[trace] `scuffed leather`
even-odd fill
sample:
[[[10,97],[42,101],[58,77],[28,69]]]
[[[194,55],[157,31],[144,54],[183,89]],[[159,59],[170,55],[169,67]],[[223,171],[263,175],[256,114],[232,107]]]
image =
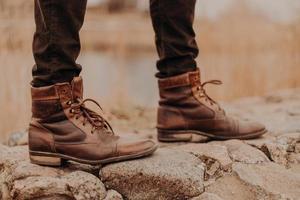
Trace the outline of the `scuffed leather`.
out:
[[[230,138],[238,138],[247,135],[265,131],[265,126],[256,122],[243,121],[227,116],[221,107],[199,91],[199,87],[201,87],[200,72],[198,69],[196,71],[165,79],[159,79],[160,98],[157,119],[157,128],[164,131],[165,134],[170,133],[174,134],[177,131],[181,131],[180,134],[182,134],[184,130],[189,131],[196,131],[209,134],[208,135]]]
[[[29,126],[29,147],[31,151],[45,152],[50,153],[56,153],[81,159],[88,160],[101,160],[122,155],[130,155],[138,152],[142,152],[152,148],[156,144],[150,140],[141,140],[125,139],[115,135],[110,132],[104,127],[93,132],[93,125],[88,122],[83,123],[84,121],[84,116],[76,117],[71,111],[71,106],[70,102],[82,97],[83,90],[81,77],[75,77],[72,83],[60,83],[50,86],[39,88],[32,88],[32,109],[33,115],[32,120]]]

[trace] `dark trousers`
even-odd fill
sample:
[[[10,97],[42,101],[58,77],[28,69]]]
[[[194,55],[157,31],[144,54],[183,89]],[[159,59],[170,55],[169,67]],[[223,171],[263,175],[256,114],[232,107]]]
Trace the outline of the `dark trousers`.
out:
[[[79,32],[83,24],[86,8],[87,0],[58,0],[35,0],[35,14],[36,30],[33,41],[33,53],[36,64],[32,69],[33,78],[32,85],[37,87],[50,85],[61,82],[70,82],[74,76],[78,76],[81,71],[81,66],[75,62],[80,52],[80,43]],[[155,41],[159,57],[157,64],[158,73],[155,75],[160,78],[165,78],[195,70],[197,66],[195,60],[198,54],[198,48],[195,39],[195,35],[193,27],[195,4],[196,0],[150,0],[150,7],[152,22],[155,33]]]

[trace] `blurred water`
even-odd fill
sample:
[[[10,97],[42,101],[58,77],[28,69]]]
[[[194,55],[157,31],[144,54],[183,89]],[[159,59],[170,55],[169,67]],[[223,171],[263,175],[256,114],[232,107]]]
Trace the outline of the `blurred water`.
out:
[[[126,56],[126,58],[111,54],[96,52],[83,52],[77,61],[83,64],[82,76],[84,77],[85,87],[86,94],[95,98],[103,102],[109,106],[113,106],[113,104],[124,105],[129,103],[135,105],[155,107],[157,104],[158,95],[157,82],[154,76],[156,70],[155,66],[156,54],[144,54],[136,56]]]
[[[209,94],[221,101],[226,101],[248,96],[260,96],[280,89],[296,87],[300,86],[300,80],[298,79],[300,72],[299,63],[299,57],[291,54],[279,55],[275,52],[264,52],[266,53],[232,55],[230,54],[203,54],[197,59],[201,70],[202,81],[206,81],[210,79],[218,79],[222,80],[224,84],[218,87],[212,86],[208,86]],[[102,102],[108,107],[132,105],[136,105],[150,107],[154,107],[157,105],[158,93],[157,81],[154,75],[157,71],[155,65],[157,57],[155,53],[140,53],[125,55],[121,55],[109,53],[93,52],[83,52],[78,60],[83,66],[82,76],[84,77],[86,95],[91,96]]]
[[[205,17],[216,20],[218,18],[223,16],[221,15],[233,6],[239,6],[243,5],[248,7],[258,14],[265,16],[277,22],[288,23],[298,18],[299,18],[300,8],[300,0],[208,0],[210,1],[204,0],[197,0],[196,15],[200,17]]]
[[[300,7],[300,0],[208,0],[197,0],[196,9],[196,16],[201,17],[205,17],[214,20],[222,16],[222,14],[232,7],[239,4],[243,4],[259,14],[261,14],[275,21],[284,23],[288,23],[294,20],[299,17]],[[136,6],[138,10],[145,11],[149,11],[149,0],[136,0]],[[91,7],[107,3],[107,0],[88,0],[88,6],[92,6]]]

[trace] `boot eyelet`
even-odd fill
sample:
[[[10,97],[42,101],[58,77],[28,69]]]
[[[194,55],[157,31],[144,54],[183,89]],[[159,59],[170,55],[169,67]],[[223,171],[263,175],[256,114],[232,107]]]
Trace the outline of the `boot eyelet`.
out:
[[[85,126],[87,124],[84,123],[81,125]]]
[[[70,105],[72,104],[72,103],[71,99],[70,101],[69,101],[65,104]]]
[[[74,118],[77,120],[80,118],[77,116]]]
[[[70,109],[70,113],[73,113],[75,111],[72,109]]]
[[[66,87],[62,87],[60,90],[61,95],[62,94],[66,94],[68,92],[68,88]]]

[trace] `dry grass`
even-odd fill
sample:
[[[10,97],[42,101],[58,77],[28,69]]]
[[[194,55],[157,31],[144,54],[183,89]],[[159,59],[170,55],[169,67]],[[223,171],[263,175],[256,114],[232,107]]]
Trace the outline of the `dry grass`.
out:
[[[201,49],[199,60],[204,79],[215,78],[222,79],[225,85],[219,88],[210,88],[211,94],[221,100],[230,100],[245,96],[263,95],[276,90],[300,86],[300,20],[290,24],[281,24],[270,21],[261,16],[252,13],[244,7],[239,7],[231,10],[216,21],[211,21],[207,19],[196,20],[195,29],[198,34],[197,40]],[[3,141],[7,132],[25,128],[30,116],[30,102],[29,89],[30,73],[33,62],[31,54],[31,43],[34,26],[29,10],[31,10],[31,3],[25,3],[25,12],[14,12],[17,6],[11,1],[5,1],[11,4],[10,9],[4,11],[0,9],[0,59],[1,63],[0,68],[0,106],[1,110],[0,117],[0,134],[4,135],[2,139]],[[94,15],[96,11],[89,11],[82,33],[83,51],[86,53],[90,51],[107,51],[117,59],[124,60],[139,57],[141,52],[145,52],[154,58],[155,50],[153,43],[153,33],[150,20],[147,16],[134,13],[116,14],[112,16],[105,14]],[[106,105],[113,103],[109,97],[104,97],[102,101]],[[131,102],[130,95],[125,95],[127,99],[121,98],[126,102]],[[97,82],[89,81],[88,88]],[[148,83],[145,88],[153,87],[153,83]],[[112,88],[122,92],[122,88],[116,88]],[[92,92],[88,95],[100,96]],[[92,69],[87,73],[92,75]],[[123,104],[120,101],[120,97],[117,104]]]

